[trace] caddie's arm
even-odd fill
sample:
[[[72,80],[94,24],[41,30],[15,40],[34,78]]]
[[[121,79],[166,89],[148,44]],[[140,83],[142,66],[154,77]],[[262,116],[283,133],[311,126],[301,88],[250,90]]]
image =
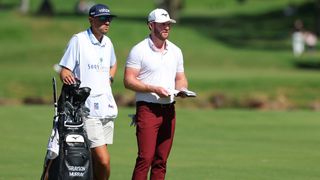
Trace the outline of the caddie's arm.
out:
[[[115,76],[117,69],[117,63],[114,64],[114,65],[110,67],[110,72],[109,77],[110,83],[113,83],[113,80]]]
[[[124,86],[128,89],[138,92],[153,92],[157,94],[161,97],[165,97],[169,96],[169,92],[164,88],[159,86],[155,86],[143,83],[137,78],[140,70],[138,69],[127,67],[125,68],[124,77]]]
[[[60,78],[63,83],[68,85],[75,84],[76,82],[74,75],[72,72],[72,71],[65,67],[62,67],[61,71],[60,72]]]

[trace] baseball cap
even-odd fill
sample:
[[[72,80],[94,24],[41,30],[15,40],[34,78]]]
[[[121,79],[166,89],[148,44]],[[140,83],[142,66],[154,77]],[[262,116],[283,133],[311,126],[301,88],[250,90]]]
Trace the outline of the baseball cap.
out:
[[[116,17],[116,15],[111,14],[111,12],[108,6],[101,4],[97,4],[93,6],[92,6],[89,11],[89,15],[90,17],[105,16]]]
[[[161,23],[167,22],[176,23],[176,20],[170,18],[170,17],[167,11],[166,10],[157,8],[150,12],[149,16],[148,17],[148,22],[152,22]]]

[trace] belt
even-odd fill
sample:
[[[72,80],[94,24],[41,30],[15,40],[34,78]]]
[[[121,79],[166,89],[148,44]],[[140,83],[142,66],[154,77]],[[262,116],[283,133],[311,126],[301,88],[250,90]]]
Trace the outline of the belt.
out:
[[[136,104],[137,106],[146,105],[150,107],[161,108],[170,108],[174,106],[175,102],[170,103],[166,104],[154,103],[142,101],[140,101],[136,102]]]

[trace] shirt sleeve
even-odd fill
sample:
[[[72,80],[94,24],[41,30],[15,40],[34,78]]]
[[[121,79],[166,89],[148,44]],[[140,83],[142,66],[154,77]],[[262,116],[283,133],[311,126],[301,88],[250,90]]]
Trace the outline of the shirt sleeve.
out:
[[[184,64],[183,55],[180,49],[178,49],[177,58],[178,61],[177,72],[184,72]]]
[[[113,45],[111,42],[111,53],[110,62],[110,66],[111,68],[114,64],[115,66],[116,61],[116,57]]]
[[[74,70],[77,64],[79,64],[78,60],[79,62],[78,44],[78,40],[77,36],[74,35],[70,40],[66,48],[63,56],[60,61],[59,65],[67,68],[71,70],[71,71],[75,71]]]
[[[133,47],[128,56],[126,61],[126,65],[124,66],[137,69],[141,69],[141,55],[139,53],[139,49],[138,51],[137,47]]]

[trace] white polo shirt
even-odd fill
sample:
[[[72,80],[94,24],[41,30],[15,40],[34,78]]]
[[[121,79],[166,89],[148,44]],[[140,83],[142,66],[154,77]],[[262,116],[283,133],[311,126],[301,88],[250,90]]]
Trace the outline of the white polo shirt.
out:
[[[110,69],[116,62],[116,58],[112,42],[107,36],[103,36],[101,44],[95,37],[92,32],[90,28],[87,30],[74,35],[71,39],[59,64],[61,66],[65,67],[69,69],[74,73],[75,77],[81,80],[81,87],[90,87],[91,91],[90,95],[86,102],[86,106],[90,109],[90,116],[95,117],[104,117],[109,116],[111,111],[117,111],[117,107],[115,105],[109,80]]]
[[[175,90],[175,80],[177,72],[184,72],[183,61],[183,56],[181,51],[179,47],[178,47],[168,40],[166,40],[165,52],[158,52],[149,36],[142,41],[133,47],[128,55],[126,63],[126,67],[134,68],[140,70],[139,74],[137,78],[144,83],[151,85],[160,86],[169,90]],[[158,94],[152,93],[136,92],[136,101],[144,101],[148,102],[164,104],[171,103],[175,100],[173,95],[167,98],[159,98]]]

